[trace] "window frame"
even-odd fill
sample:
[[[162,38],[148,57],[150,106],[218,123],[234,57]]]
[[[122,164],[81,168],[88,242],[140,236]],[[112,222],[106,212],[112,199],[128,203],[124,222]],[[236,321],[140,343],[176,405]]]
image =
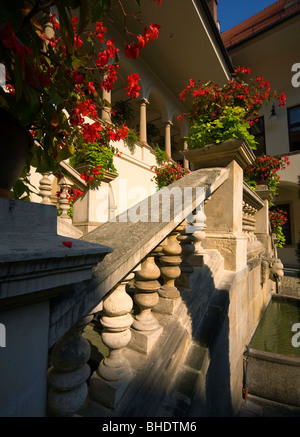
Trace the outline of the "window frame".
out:
[[[253,149],[253,151],[256,157],[261,156],[262,154],[266,154],[266,139],[265,122],[265,118],[264,116],[260,116],[256,118],[259,120],[261,119],[263,122],[263,131],[257,135],[254,135],[253,131],[252,133],[250,128],[250,133],[255,136],[255,140],[257,136],[262,136],[263,140],[264,150],[260,153],[258,155],[257,150]]]
[[[287,108],[287,119],[288,129],[289,147],[289,152],[300,152],[300,147],[299,145],[299,149],[293,150],[292,151],[291,144],[291,127],[295,125],[292,125],[291,126],[290,119],[290,111],[298,107],[300,112],[300,103],[289,108]],[[294,124],[298,127],[299,126],[300,128],[300,120],[299,118],[299,122],[298,122]]]

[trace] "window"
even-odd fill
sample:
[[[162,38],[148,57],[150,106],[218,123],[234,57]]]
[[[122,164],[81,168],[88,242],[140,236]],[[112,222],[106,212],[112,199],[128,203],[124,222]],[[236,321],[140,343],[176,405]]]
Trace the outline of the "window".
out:
[[[288,122],[289,136],[289,140],[290,152],[300,150],[300,106],[296,106],[288,109]]]
[[[253,125],[250,128],[250,133],[255,136],[255,140],[258,144],[256,146],[256,150],[252,150],[256,156],[260,156],[264,154],[266,154],[265,135],[264,121],[264,117],[259,117],[257,122]]]

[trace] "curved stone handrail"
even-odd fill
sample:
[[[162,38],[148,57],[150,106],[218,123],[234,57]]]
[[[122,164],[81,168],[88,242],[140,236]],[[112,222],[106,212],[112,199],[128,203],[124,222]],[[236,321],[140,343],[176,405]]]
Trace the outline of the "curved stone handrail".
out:
[[[190,214],[228,178],[228,169],[222,168],[213,168],[194,171],[131,208],[113,220],[106,223],[82,237],[83,240],[109,246],[115,250],[94,268],[92,280],[73,285],[72,289],[60,294],[53,302],[50,318],[50,328],[49,345],[52,345],[84,315],[92,311],[113,288],[129,273],[162,241]],[[168,196],[170,200],[169,204],[164,201]],[[133,217],[138,218],[137,222],[129,219]]]

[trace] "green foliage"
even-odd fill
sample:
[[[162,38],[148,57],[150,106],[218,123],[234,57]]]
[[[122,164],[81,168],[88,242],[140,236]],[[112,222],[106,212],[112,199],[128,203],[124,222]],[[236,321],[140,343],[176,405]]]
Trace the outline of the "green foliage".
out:
[[[284,225],[287,221],[287,213],[277,207],[272,207],[269,211],[269,219],[272,231],[276,236],[277,240],[276,245],[278,247],[283,247],[285,243],[285,237],[282,231],[282,225]]]
[[[127,136],[125,139],[125,143],[128,147],[132,154],[134,153],[136,145],[136,143],[140,141],[140,138],[138,132],[134,129],[130,129],[129,127]]]
[[[275,234],[277,239],[276,246],[280,248],[281,248],[285,245],[286,239],[285,241],[285,237],[282,231],[282,227],[280,226],[278,226],[275,230]]]
[[[170,159],[166,152],[159,147],[155,147],[154,150],[156,158],[156,161],[158,165],[161,165],[169,161]]]
[[[153,123],[149,122],[148,124],[147,122],[147,139],[148,143],[152,146],[154,144],[154,140],[158,138],[160,136],[160,132],[156,125]]]
[[[256,143],[254,139],[254,136],[249,133],[249,128],[250,126],[248,122],[244,120],[245,114],[244,110],[239,107],[225,107],[222,115],[218,118],[208,122],[206,122],[201,118],[195,121],[191,128],[187,138],[189,149],[200,148],[210,144],[218,144],[228,140],[239,139],[245,139],[251,148],[256,149]]]
[[[111,148],[112,147],[103,146],[96,142],[87,144],[82,142],[77,145],[75,154],[70,157],[70,164],[75,168],[79,166],[90,166],[93,168],[100,166],[105,170],[115,173],[118,173],[114,165],[114,155],[115,149]]]
[[[117,101],[114,105],[112,109],[112,114],[111,116],[112,122],[118,125],[126,124],[133,118],[134,112],[131,104],[130,101],[126,101],[122,100],[123,101]]]
[[[159,167],[153,167],[155,173],[154,180],[156,184],[158,189],[160,189],[169,185],[179,179],[183,177],[184,175],[189,173],[189,171],[184,169],[179,163],[169,160],[169,162],[165,163]]]

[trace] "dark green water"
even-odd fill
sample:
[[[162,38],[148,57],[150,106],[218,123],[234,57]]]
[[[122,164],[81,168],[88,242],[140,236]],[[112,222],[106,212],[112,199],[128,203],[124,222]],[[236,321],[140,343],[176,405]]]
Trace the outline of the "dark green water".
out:
[[[252,339],[250,346],[251,348],[263,351],[292,356],[300,357],[300,346],[296,347],[292,346],[292,338],[297,333],[292,331],[292,326],[296,323],[300,323],[300,300],[298,301],[281,299],[272,299],[269,304],[264,313]],[[298,338],[297,344],[299,344],[299,336]]]

